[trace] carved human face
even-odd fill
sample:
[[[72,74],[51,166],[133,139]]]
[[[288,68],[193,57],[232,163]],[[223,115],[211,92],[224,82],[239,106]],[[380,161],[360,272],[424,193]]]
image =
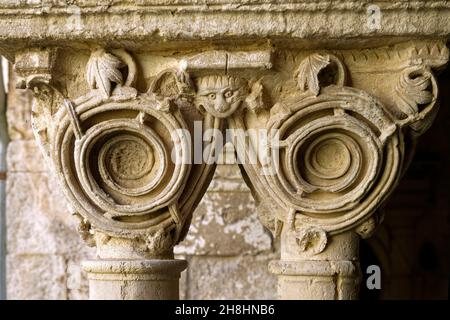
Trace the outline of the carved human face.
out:
[[[220,118],[225,118],[233,114],[239,107],[245,97],[245,93],[246,85],[241,80],[226,76],[220,77],[214,77],[205,77],[199,81],[197,94],[195,102],[197,107],[201,110],[204,110],[214,116]]]

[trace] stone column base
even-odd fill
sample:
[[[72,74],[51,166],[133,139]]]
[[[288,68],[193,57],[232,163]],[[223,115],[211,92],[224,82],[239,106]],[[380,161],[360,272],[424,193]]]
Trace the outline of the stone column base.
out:
[[[92,300],[179,300],[179,283],[180,273],[187,268],[187,262],[184,260],[91,260],[82,262],[83,270],[87,272],[89,281],[89,298]]]
[[[279,298],[285,300],[350,300],[357,299],[358,295],[358,291],[361,275],[358,262],[346,261],[272,261],[269,265],[269,270],[278,276],[278,286]]]

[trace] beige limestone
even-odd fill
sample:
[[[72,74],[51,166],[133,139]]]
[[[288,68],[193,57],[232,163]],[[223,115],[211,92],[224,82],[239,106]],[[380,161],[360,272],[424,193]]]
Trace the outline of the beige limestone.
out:
[[[450,33],[450,27],[447,22],[450,14],[448,2],[439,0],[417,1],[388,1],[377,3],[382,14],[382,18],[379,29],[374,28],[367,22],[371,15],[368,8],[373,3],[368,0],[282,1],[271,0],[257,1],[222,0],[186,1],[182,0],[152,1],[109,1],[103,5],[97,1],[72,1],[71,5],[55,0],[45,0],[34,3],[12,1],[1,2],[1,14],[8,17],[0,22],[0,38],[5,44],[5,54],[11,58],[10,49],[20,46],[25,48],[31,44],[50,42],[86,48],[96,43],[104,43],[116,47],[121,47],[125,44],[132,49],[151,48],[155,46],[166,48],[191,48],[194,41],[197,46],[206,40],[233,45],[237,39],[248,44],[265,44],[269,38],[276,44],[286,44],[286,37],[295,41],[287,41],[288,46],[316,47],[325,45],[365,47],[425,37],[436,38],[446,38]],[[106,24],[108,28],[99,28],[99,23]],[[24,16],[31,18],[24,24]],[[127,11],[127,19],[122,15]]]
[[[35,256],[29,255],[22,255],[8,254],[7,259],[8,276],[7,283],[7,296],[11,299],[16,299],[20,300],[27,299],[37,300],[44,299],[52,299],[54,300],[67,299],[69,290],[67,290],[65,283],[67,281],[66,268],[67,267],[65,258],[61,255],[39,255]]]
[[[267,263],[274,258],[270,235],[255,218],[254,203],[249,190],[243,181],[236,164],[218,165],[213,179],[204,198],[209,200],[207,205],[202,201],[194,214],[193,224],[185,240],[175,248],[175,252],[187,253],[178,258],[189,260],[191,267],[188,282],[187,271],[182,273],[180,281],[180,299],[216,299],[220,298],[235,299],[265,299],[274,298],[276,293],[276,278],[267,271]],[[94,252],[83,244],[76,232],[75,220],[64,211],[65,204],[52,214],[71,223],[68,227],[55,230],[56,234],[46,237],[45,244],[49,247],[54,247],[57,242],[59,250],[66,253],[72,252],[75,256],[65,258],[68,265],[61,270],[65,275],[59,275],[61,281],[53,281],[52,277],[46,276],[47,272],[58,274],[56,270],[48,268],[47,263],[56,253],[45,255],[36,253],[32,246],[27,246],[27,238],[19,231],[22,227],[14,217],[30,212],[35,222],[28,229],[34,234],[47,234],[46,223],[38,223],[46,220],[48,216],[47,211],[61,202],[61,197],[53,196],[49,197],[47,188],[34,188],[31,193],[28,184],[20,183],[14,190],[14,194],[26,194],[27,198],[45,197],[53,205],[42,207],[37,212],[32,206],[18,207],[24,201],[16,197],[8,198],[10,216],[8,230],[12,233],[19,233],[16,238],[24,240],[20,254],[9,254],[8,261],[12,267],[8,268],[8,299],[67,299],[76,300],[88,298],[88,281],[80,265],[80,260],[94,257]],[[14,140],[10,143],[8,151],[9,179],[15,180],[19,171],[22,179],[26,176],[25,182],[34,179],[37,172],[41,178],[51,175],[46,169],[45,163],[35,142],[30,140]],[[10,98],[23,100],[31,98],[26,91],[13,89],[10,93]],[[24,270],[30,266],[31,261],[35,268],[41,270],[31,277],[22,277]],[[237,232],[248,226],[252,231],[246,242],[243,234]],[[15,123],[14,113],[19,107],[10,108],[10,125]],[[207,239],[207,248],[194,244],[204,242],[197,239]],[[50,188],[58,188],[56,181],[52,180]],[[209,266],[206,273],[195,270],[205,270],[204,264]],[[13,251],[14,240],[9,248],[9,252]],[[232,273],[234,282],[227,282]],[[239,283],[237,290],[233,283]]]
[[[202,130],[231,128],[237,131],[266,129],[270,140],[279,134],[279,144],[266,146],[264,155],[251,162],[254,149],[261,141],[237,136],[233,141],[247,183],[255,200],[255,207],[261,221],[281,243],[280,261],[271,263],[271,270],[279,276],[279,296],[283,298],[330,299],[352,299],[357,297],[359,277],[358,256],[358,237],[368,238],[382,219],[378,211],[395,188],[412,155],[411,142],[428,129],[437,113],[438,85],[433,72],[447,64],[449,52],[445,45],[449,31],[449,5],[443,1],[392,2],[380,4],[380,28],[369,25],[371,17],[366,1],[250,2],[242,6],[233,1],[200,3],[184,6],[178,1],[132,3],[124,1],[103,6],[89,1],[78,1],[72,6],[47,1],[30,5],[10,3],[0,5],[0,49],[15,65],[18,87],[33,90],[32,129],[48,166],[54,173],[69,204],[69,212],[79,218],[78,232],[88,245],[97,247],[97,261],[84,264],[90,280],[91,297],[105,299],[178,298],[178,279],[185,263],[172,270],[161,271],[161,263],[174,264],[173,247],[185,238],[195,209],[211,181],[215,167],[213,151],[199,163],[180,161],[192,158],[192,138],[181,134],[180,130],[192,132],[194,120],[202,121]],[[228,225],[228,231],[241,233],[241,240],[262,251],[270,249],[270,239],[264,234],[253,216]],[[185,254],[197,249],[204,239],[197,238],[178,252]],[[28,137],[21,122],[10,131],[19,137]],[[226,210],[215,210],[215,221],[227,218]],[[10,188],[29,179],[20,177],[10,180]],[[271,158],[273,149],[279,151],[279,167]]]
[[[90,289],[89,294],[90,299],[97,300],[174,300],[179,298],[179,282],[180,274],[186,267],[186,260],[131,260],[128,261],[120,260],[94,261],[83,261],[83,268],[88,273],[89,285]]]
[[[31,126],[31,115],[32,93],[27,90],[20,90],[20,93],[16,94],[15,84],[16,82],[15,73],[11,69],[9,82],[9,92],[12,94],[8,94],[7,101],[8,108],[7,109],[8,132],[11,140],[30,140],[34,138]],[[9,68],[12,69],[10,64]]]
[[[67,204],[53,175],[48,172],[45,164],[34,141],[30,140],[12,140],[9,145],[8,151],[7,208],[7,264],[7,295],[9,299],[87,299],[87,279],[80,268],[79,261],[94,256],[93,250],[85,246],[76,231],[77,224],[75,219],[67,214]]]
[[[296,252],[292,252],[282,245],[288,242],[282,240],[281,257],[281,261],[272,261],[269,266],[271,272],[278,275],[279,279],[278,284],[278,290],[279,298],[286,300],[308,299],[323,300],[350,300],[358,298],[358,291],[354,289],[357,288],[361,280],[361,273],[358,260],[359,254],[359,242],[358,235],[351,232],[337,235],[331,238],[325,250],[317,254],[313,255],[304,254],[304,251]]]
[[[196,300],[213,299],[228,299],[232,300],[239,299],[276,299],[276,293],[277,281],[276,276],[268,272],[267,265],[270,260],[275,258],[276,254],[269,254],[263,255],[261,254],[256,256],[248,255],[237,257],[203,256],[194,256],[189,261],[187,280],[188,281],[187,298]]]
[[[34,140],[12,140],[8,146],[7,163],[8,161],[8,170],[13,173],[47,173],[48,169],[43,158],[40,154],[39,148]],[[53,178],[52,182],[56,182]]]
[[[258,220],[255,204],[248,188],[242,180],[242,177],[236,164],[220,164],[216,169],[215,175],[208,189],[199,205],[195,211],[188,234],[184,240],[174,248],[175,254],[186,255],[230,256],[268,254],[272,252],[273,244],[271,235]]]

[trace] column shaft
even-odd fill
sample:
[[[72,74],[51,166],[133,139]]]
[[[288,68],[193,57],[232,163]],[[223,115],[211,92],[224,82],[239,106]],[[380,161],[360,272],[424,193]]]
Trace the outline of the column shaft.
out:
[[[92,260],[82,262],[83,269],[87,272],[89,281],[89,298],[92,300],[179,300],[179,282],[180,274],[187,266],[186,260]]]
[[[269,266],[270,271],[278,276],[278,294],[280,299],[287,300],[350,300],[358,298],[359,286],[361,275],[358,258],[359,242],[358,236],[354,233],[349,232],[344,234],[334,236],[329,239],[329,243],[326,250],[317,255],[311,256],[300,253],[294,253],[285,247],[288,236],[282,237],[282,255],[280,261],[272,261]]]

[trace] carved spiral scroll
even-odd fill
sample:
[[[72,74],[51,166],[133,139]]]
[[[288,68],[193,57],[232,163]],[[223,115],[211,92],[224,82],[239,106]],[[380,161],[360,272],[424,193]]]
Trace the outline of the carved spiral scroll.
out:
[[[430,68],[423,66],[413,66],[404,69],[399,78],[395,88],[396,95],[395,97],[396,105],[406,117],[399,123],[402,125],[408,125],[419,135],[428,129],[435,117],[439,108],[437,104],[438,90],[437,82]]]
[[[401,139],[394,121],[378,100],[357,89],[332,85],[321,89],[321,94],[317,96],[313,94],[283,102],[273,107],[267,128],[269,135],[269,141],[276,141],[275,133],[279,136],[279,163],[271,161],[253,166],[244,163],[245,170],[248,174],[262,202],[273,200],[282,208],[281,212],[289,212],[293,210],[298,213],[296,223],[322,228],[325,232],[339,232],[352,227],[367,217],[395,185],[401,163]],[[276,172],[276,174],[256,174],[252,172],[266,166],[273,167],[265,172]],[[245,127],[245,123],[236,119],[231,124],[236,127]],[[279,218],[286,222],[287,218],[283,214]],[[238,151],[241,157],[247,156]]]
[[[176,203],[190,170],[189,162],[184,160],[190,155],[189,142],[180,130],[187,128],[179,112],[165,113],[157,110],[159,102],[140,97],[130,101],[118,102],[96,103],[92,105],[87,102],[74,108],[81,132],[81,136],[77,137],[73,116],[62,108],[53,144],[65,148],[55,148],[52,155],[58,172],[76,209],[90,220],[92,225],[115,235],[130,236],[134,234],[147,232],[152,226],[170,224],[172,211],[177,210]],[[175,158],[171,161],[171,152]]]

